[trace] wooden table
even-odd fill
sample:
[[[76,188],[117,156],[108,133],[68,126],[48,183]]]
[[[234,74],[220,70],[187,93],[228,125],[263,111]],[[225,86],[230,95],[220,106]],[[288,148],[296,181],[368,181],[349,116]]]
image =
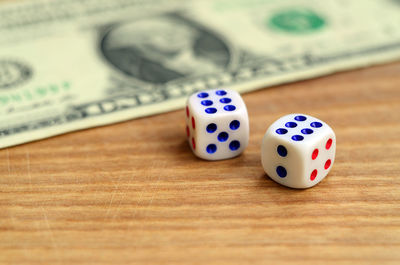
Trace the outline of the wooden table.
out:
[[[193,156],[185,140],[183,110],[98,128],[86,130],[6,149],[0,151],[0,264],[288,264],[310,264],[311,260],[323,264],[400,264],[400,63],[394,63],[266,89],[243,95],[249,111],[251,135],[250,143],[244,154],[234,159],[215,162],[202,161]],[[260,163],[260,144],[266,129],[279,116],[292,112],[303,112],[320,118],[332,126],[337,134],[337,152],[336,161],[328,177],[312,189],[294,190],[278,185],[265,175]]]

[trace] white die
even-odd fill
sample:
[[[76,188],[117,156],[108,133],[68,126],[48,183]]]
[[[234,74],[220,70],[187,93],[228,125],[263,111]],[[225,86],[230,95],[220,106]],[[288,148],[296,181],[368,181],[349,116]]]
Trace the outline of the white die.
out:
[[[227,89],[212,89],[195,93],[188,98],[186,109],[186,132],[190,146],[195,155],[206,160],[218,160],[231,158],[237,156],[242,153],[248,144],[249,134],[249,125],[247,109],[245,103],[239,94],[235,91]]]
[[[270,178],[283,185],[294,188],[307,188],[315,185],[321,181],[329,172],[334,162],[336,146],[336,139],[335,134],[331,127],[322,121],[311,116],[303,114],[289,114],[277,120],[269,127],[264,136],[261,150],[263,168]]]

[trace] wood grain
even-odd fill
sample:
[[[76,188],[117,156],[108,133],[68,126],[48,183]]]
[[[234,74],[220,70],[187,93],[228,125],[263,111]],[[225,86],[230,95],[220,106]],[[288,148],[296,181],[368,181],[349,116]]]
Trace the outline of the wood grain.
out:
[[[68,134],[0,151],[0,264],[281,264],[309,264],[312,260],[319,264],[400,264],[400,63],[394,63],[266,89],[244,95],[250,117],[251,139],[245,153],[236,159],[214,162],[201,161],[193,156],[185,140],[183,110],[108,126]],[[337,134],[337,158],[330,175],[317,186],[306,190],[296,190],[283,187],[270,180],[264,173],[260,161],[260,145],[265,130],[277,118],[290,112],[303,112],[320,118],[332,126]]]

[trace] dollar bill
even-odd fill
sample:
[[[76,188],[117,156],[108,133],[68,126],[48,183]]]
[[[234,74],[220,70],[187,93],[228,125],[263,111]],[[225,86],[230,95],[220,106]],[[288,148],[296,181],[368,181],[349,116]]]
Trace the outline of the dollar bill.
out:
[[[183,106],[188,95],[204,88],[229,87],[243,93],[277,84],[310,78],[348,69],[396,60],[400,58],[400,2],[391,0],[370,1],[360,0],[345,1],[341,0],[214,0],[192,1],[154,0],[38,0],[1,3],[0,8],[0,148],[11,146],[68,132],[122,121],[177,109]]]

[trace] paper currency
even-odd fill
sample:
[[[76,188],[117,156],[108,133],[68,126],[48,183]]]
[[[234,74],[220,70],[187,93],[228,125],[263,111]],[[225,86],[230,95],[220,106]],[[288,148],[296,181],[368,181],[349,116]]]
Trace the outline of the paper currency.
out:
[[[38,0],[0,4],[0,148],[40,139],[71,131],[113,123],[172,110],[182,107],[188,95],[203,88],[228,87],[244,92],[282,83],[319,76],[337,71],[391,61],[400,58],[400,2],[389,0],[372,1],[312,0],[206,0],[202,1],[140,0]]]

